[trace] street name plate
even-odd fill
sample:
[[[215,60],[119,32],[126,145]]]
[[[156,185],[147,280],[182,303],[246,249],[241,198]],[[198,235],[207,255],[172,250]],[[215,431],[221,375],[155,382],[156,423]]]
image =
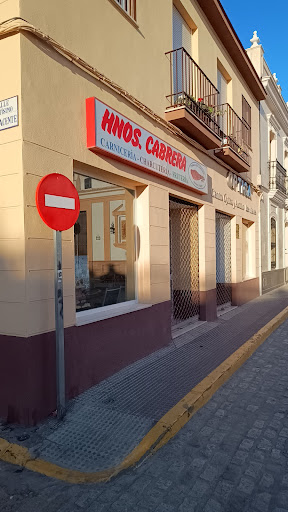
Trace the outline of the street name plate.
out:
[[[0,131],[17,126],[19,125],[18,118],[18,95],[7,99],[0,100]]]

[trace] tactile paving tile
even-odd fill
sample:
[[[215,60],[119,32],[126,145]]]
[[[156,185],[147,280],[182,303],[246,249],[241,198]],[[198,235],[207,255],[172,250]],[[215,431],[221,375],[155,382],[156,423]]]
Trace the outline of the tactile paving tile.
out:
[[[84,471],[95,471],[108,468],[121,462],[125,457],[144,436],[154,423],[150,420],[139,416],[126,414],[125,412],[116,414],[112,411],[102,407],[83,407],[82,411],[77,412],[76,414],[72,413],[70,417],[68,413],[64,423],[56,430],[48,436],[48,442],[41,450],[41,457],[48,461],[60,464],[62,467]]]
[[[190,342],[177,347],[173,344],[133,364],[88,390],[69,402],[66,415],[63,421],[51,418],[36,427],[26,428],[18,426],[0,426],[1,436],[12,442],[20,442],[17,438],[29,436],[20,443],[28,448],[36,456],[64,467],[84,471],[96,471],[105,469],[120,463],[133,449],[159,419],[189,391],[258,330],[288,305],[288,287],[286,286],[256,300],[231,312],[229,321],[222,318],[215,322],[212,330],[192,334]],[[235,386],[246,385],[235,374]],[[267,388],[263,387],[263,396],[267,396],[269,384]],[[187,337],[189,332],[182,336]]]

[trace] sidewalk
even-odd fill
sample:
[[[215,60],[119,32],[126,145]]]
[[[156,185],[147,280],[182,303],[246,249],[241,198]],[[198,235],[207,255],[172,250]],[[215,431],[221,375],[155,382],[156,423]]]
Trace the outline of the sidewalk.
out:
[[[175,339],[170,346],[151,355],[123,370],[69,402],[65,419],[61,423],[52,417],[36,427],[27,428],[11,425],[0,425],[0,437],[8,441],[28,448],[32,458],[38,458],[64,468],[87,472],[101,471],[118,465],[138,444],[159,419],[204,378],[288,305],[288,285],[224,314],[216,322],[205,323]]]

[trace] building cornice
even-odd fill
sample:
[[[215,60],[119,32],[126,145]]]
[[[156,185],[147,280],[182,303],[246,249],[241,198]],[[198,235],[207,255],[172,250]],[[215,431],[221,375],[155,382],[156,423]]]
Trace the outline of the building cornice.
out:
[[[111,90],[146,116],[151,119],[168,132],[180,140],[184,141],[197,150],[219,164],[222,168],[227,170],[242,178],[243,176],[236,171],[232,167],[215,156],[212,151],[206,149],[175,126],[164,119],[118,84],[106,76],[60,43],[38,29],[36,27],[20,17],[11,18],[1,23],[0,32],[0,39],[13,36],[16,34],[31,34],[36,38],[53,50],[66,59],[77,68],[81,69],[85,73],[100,82],[104,86]],[[247,176],[244,180],[248,182],[256,194],[260,195],[260,190]]]
[[[270,113],[266,115],[266,117],[268,122],[277,134],[279,132],[280,128],[281,128],[279,123],[277,121],[274,115],[275,114]]]
[[[278,88],[277,84],[274,77],[271,74],[262,78],[262,82],[267,94],[266,101],[265,99],[267,105],[279,124],[280,124],[284,132],[288,135],[288,108],[282,95]]]
[[[219,38],[236,65],[256,99],[259,101],[265,99],[266,95],[265,90],[257,73],[252,63],[238,37],[232,25],[219,0],[196,0]]]
[[[268,192],[268,196],[270,200],[274,202],[277,206],[284,208],[286,203],[287,197],[287,195],[278,189],[274,189],[276,190],[271,190]]]

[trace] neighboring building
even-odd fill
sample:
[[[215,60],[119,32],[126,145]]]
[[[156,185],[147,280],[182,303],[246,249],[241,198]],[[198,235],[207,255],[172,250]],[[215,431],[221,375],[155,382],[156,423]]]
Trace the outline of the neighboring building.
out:
[[[260,174],[258,178],[258,184],[262,192],[261,207],[261,259],[262,281],[262,294],[285,284],[288,280],[286,269],[288,265],[288,226],[287,211],[288,207],[287,184],[288,154],[288,107],[283,98],[276,74],[272,74],[264,58],[263,46],[259,44],[260,40],[255,31],[251,40],[252,45],[247,52],[264,86],[267,96],[260,104]]]
[[[73,2],[50,0],[39,7],[39,2],[28,0],[10,0],[0,4],[0,49],[2,69],[0,100],[18,96],[18,119],[14,100],[4,101],[0,121],[0,258],[1,302],[0,415],[9,421],[36,422],[56,408],[55,384],[54,283],[53,233],[41,220],[35,207],[35,191],[41,177],[52,172],[62,173],[74,182],[80,196],[81,212],[76,226],[63,234],[64,313],[67,398],[74,396],[132,362],[171,343],[171,327],[186,325],[195,319],[214,320],[226,304],[238,305],[259,296],[259,191],[256,185],[259,168],[259,101],[266,97],[263,86],[218,0],[153,0],[110,0]]]

